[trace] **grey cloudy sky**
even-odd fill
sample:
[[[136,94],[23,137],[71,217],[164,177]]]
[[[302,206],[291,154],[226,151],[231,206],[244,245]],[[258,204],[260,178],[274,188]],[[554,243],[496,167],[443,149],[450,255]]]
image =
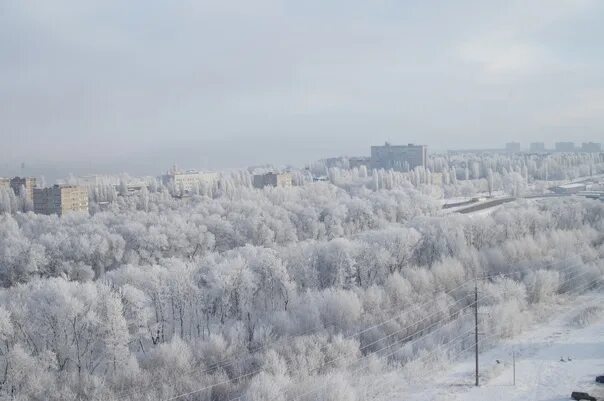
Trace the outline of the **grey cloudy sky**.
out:
[[[129,1],[6,0],[0,3],[0,175],[20,163],[79,171],[123,171],[155,173],[166,169],[175,159],[182,167],[209,168],[238,167],[259,163],[300,164],[326,156],[367,154],[369,145],[385,141],[426,143],[433,149],[500,146],[508,140],[553,142],[557,140],[604,141],[604,49],[604,1],[596,0],[427,1],[423,0],[319,0],[289,1],[265,0],[135,0]]]

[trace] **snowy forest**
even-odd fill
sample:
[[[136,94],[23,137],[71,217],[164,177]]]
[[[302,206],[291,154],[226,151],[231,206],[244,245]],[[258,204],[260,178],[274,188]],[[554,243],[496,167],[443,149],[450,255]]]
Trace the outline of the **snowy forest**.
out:
[[[62,217],[33,214],[22,194],[0,192],[0,400],[82,400],[287,401],[291,400],[362,401],[379,392],[366,377],[394,372],[416,382],[473,348],[472,335],[475,286],[480,287],[481,348],[519,333],[532,322],[546,318],[546,306],[599,286],[604,272],[604,202],[574,197],[539,200],[520,199],[480,215],[443,214],[442,199],[501,191],[513,196],[542,192],[555,182],[604,172],[604,160],[585,154],[525,158],[497,155],[432,157],[427,168],[405,173],[316,164],[294,174],[295,187],[252,189],[248,171],[224,173],[214,185],[200,185],[191,196],[183,197],[178,188],[163,187],[153,180],[139,192],[128,194],[125,179],[118,185],[100,184],[89,187],[90,214],[69,214]],[[312,174],[325,174],[327,182],[312,182]],[[435,185],[431,175],[441,173],[443,183]]]

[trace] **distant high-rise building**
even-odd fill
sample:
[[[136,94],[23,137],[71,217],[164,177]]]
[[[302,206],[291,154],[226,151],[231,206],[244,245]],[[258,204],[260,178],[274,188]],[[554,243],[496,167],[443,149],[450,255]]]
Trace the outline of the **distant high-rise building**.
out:
[[[35,188],[33,194],[34,212],[40,214],[45,214],[47,215],[56,214],[60,216],[70,212],[88,212],[88,193],[85,187],[69,185],[54,185],[53,187],[47,188]]]
[[[516,142],[508,142],[510,143],[506,143],[505,148],[506,151],[509,152],[518,153],[519,151],[520,153],[521,147],[520,143]]]
[[[589,143],[583,143],[581,148],[582,152],[600,152],[602,151],[602,147],[601,143],[587,142]]]
[[[183,194],[194,192],[195,188],[199,188],[203,184],[213,184],[218,178],[218,174],[214,172],[202,172],[194,170],[180,171],[174,165],[171,170],[161,177],[162,183],[165,185],[170,185],[174,187],[174,190],[179,191]]]
[[[531,143],[529,149],[532,152],[544,152],[546,151],[545,144],[542,142],[533,142],[535,143]]]
[[[263,188],[267,186],[278,187],[287,187],[292,186],[293,180],[291,174],[287,173],[276,173],[271,172],[264,174],[257,174],[253,176],[253,186],[256,188]]]
[[[28,200],[33,201],[33,192],[36,185],[36,178],[30,177],[13,177],[10,181],[10,186],[13,190],[16,195],[20,195],[22,190],[25,190],[25,195]]]
[[[392,169],[398,171],[406,171],[411,170],[419,166],[425,167],[427,159],[427,146],[410,144],[406,145],[393,145],[386,143],[382,146],[371,146],[371,168],[378,169]]]
[[[555,145],[555,150],[558,152],[575,152],[576,150],[574,142],[557,142]]]

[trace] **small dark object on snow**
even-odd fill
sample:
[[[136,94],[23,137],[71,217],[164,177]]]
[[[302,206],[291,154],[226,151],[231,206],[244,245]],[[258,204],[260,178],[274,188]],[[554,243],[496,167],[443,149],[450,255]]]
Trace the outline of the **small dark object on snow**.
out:
[[[496,360],[496,363],[499,364],[501,363],[500,360]]]
[[[600,376],[597,376],[596,378],[596,382],[599,383],[604,384],[604,375]]]
[[[571,394],[571,398],[578,401],[578,400],[597,401],[597,400],[595,397],[591,396],[587,393],[583,392],[572,392]]]
[[[560,362],[566,362],[562,356],[560,359]]]

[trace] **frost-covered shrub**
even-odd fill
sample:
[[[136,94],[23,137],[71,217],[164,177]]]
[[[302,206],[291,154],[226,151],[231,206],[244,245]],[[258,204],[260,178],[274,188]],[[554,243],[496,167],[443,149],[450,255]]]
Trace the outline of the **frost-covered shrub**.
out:
[[[601,319],[604,314],[604,308],[600,306],[590,306],[586,307],[578,313],[571,319],[570,324],[572,326],[582,328],[590,325],[596,322]]]
[[[530,274],[529,274],[525,280],[529,296],[529,301],[536,303],[545,301],[554,295],[560,286],[560,276],[557,271],[539,270]]]
[[[285,401],[287,395],[284,390],[288,383],[287,377],[282,375],[276,375],[262,372],[251,380],[250,384],[245,394],[246,400],[253,401]]]
[[[308,399],[315,401],[356,401],[357,399],[356,394],[353,388],[349,383],[347,378],[340,374],[335,374],[329,376],[323,380],[324,384],[320,385],[317,391],[314,391],[312,395]]]

